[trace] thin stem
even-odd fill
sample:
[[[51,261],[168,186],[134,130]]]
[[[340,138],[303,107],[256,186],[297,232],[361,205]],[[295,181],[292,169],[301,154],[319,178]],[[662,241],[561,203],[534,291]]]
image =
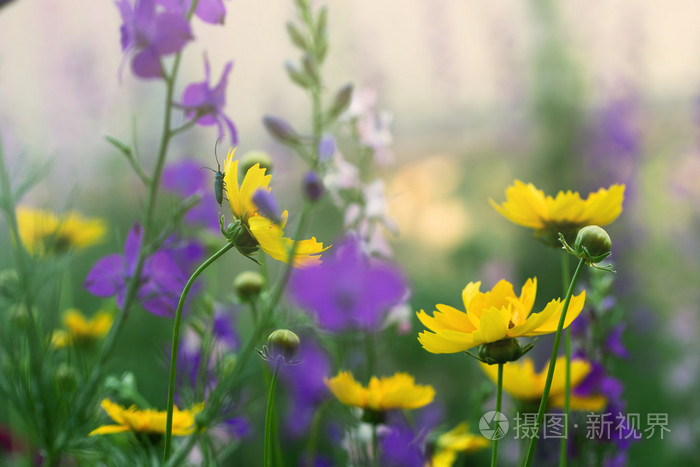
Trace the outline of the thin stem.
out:
[[[571,374],[571,328],[566,328],[565,333],[564,345],[565,347],[565,382],[564,405],[563,410],[565,415],[564,417],[566,425],[566,436],[562,437],[560,441],[560,456],[559,463],[560,467],[565,467],[567,464],[567,449],[568,427],[570,408]],[[561,255],[562,259],[562,287],[565,294],[570,280],[570,255],[565,253]]]
[[[264,446],[264,467],[271,467],[273,455],[272,450],[273,425],[274,409],[274,397],[280,364],[279,360],[275,366],[270,383],[267,404],[265,425]]]
[[[500,363],[498,365],[497,391],[496,406],[496,410],[498,416],[501,410],[503,375],[503,370],[504,364]],[[491,462],[491,467],[495,467],[497,464],[498,444],[500,437],[499,431],[495,429],[494,433],[495,437],[494,437],[492,445]]]
[[[535,430],[538,430],[542,423],[552,382],[563,327],[566,315],[576,282],[585,262],[582,257],[579,262],[573,276],[572,280],[569,285],[557,328],[549,364],[547,376],[541,400],[535,425]],[[533,436],[530,442],[526,459],[524,465],[526,467],[530,466],[534,455],[534,451],[538,436]]]
[[[318,434],[323,414],[328,404],[327,402],[324,402],[316,408],[312,421],[307,446],[307,450],[306,467],[313,467],[315,464],[316,450],[318,439]]]
[[[234,242],[229,242],[209,258],[196,269],[187,282],[180,297],[177,307],[174,320],[169,380],[167,410],[164,456],[164,461],[167,461],[170,456],[172,436],[172,429],[174,398],[174,394],[176,374],[177,357],[179,342],[180,325],[183,307],[189,291],[197,277],[209,266],[226,252],[235,246]]]
[[[372,423],[372,463],[373,467],[379,467],[379,448],[377,432],[377,423]]]

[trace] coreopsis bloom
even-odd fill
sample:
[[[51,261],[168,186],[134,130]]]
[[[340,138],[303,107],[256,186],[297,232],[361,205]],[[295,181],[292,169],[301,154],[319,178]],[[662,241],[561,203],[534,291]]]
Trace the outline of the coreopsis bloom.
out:
[[[224,134],[224,125],[226,126],[231,136],[232,144],[237,144],[237,133],[234,124],[224,112],[226,90],[228,75],[234,63],[229,62],[225,65],[224,70],[218,83],[212,87],[210,83],[211,79],[209,62],[206,54],[204,58],[205,72],[205,81],[191,84],[185,88],[182,99],[181,105],[187,117],[195,119],[197,124],[205,126],[216,125],[218,129],[218,137],[221,138]]]
[[[252,241],[256,242],[265,253],[277,260],[287,262],[294,242],[291,238],[284,237],[284,229],[288,216],[288,211],[284,211],[278,224],[262,215],[253,202],[253,194],[259,189],[270,191],[269,185],[271,176],[266,174],[266,170],[258,164],[253,165],[246,173],[240,185],[238,181],[238,167],[239,161],[232,159],[236,149],[230,149],[228,155],[224,170],[225,174],[224,180],[227,197],[234,218],[239,221]],[[317,242],[315,237],[297,241],[293,261],[294,267],[304,267],[320,264],[320,254],[326,250],[321,242]]]
[[[562,299],[552,299],[540,313],[530,314],[535,300],[537,284],[535,277],[527,280],[522,288],[520,296],[516,296],[512,285],[504,280],[499,281],[491,291],[483,293],[479,290],[481,282],[471,282],[463,289],[462,296],[466,312],[447,305],[437,304],[432,317],[422,310],[417,314],[419,319],[431,332],[425,331],[419,334],[418,339],[424,349],[432,353],[455,353],[465,351],[475,346],[521,337],[531,337],[552,333],[556,331],[563,307]],[[582,311],[585,298],[585,290],[578,295],[571,297],[564,325],[565,329]]]
[[[558,233],[562,233],[567,240],[572,242],[579,229],[588,225],[604,226],[610,224],[621,214],[624,197],[625,185],[619,184],[612,185],[607,189],[601,188],[583,200],[578,192],[568,191],[564,192],[560,191],[555,198],[545,194],[531,183],[527,184],[515,179],[514,184],[506,189],[506,201],[499,205],[490,198],[489,203],[500,213],[512,222],[534,230],[536,236],[551,245],[559,246]]]
[[[371,378],[368,387],[364,387],[356,381],[350,372],[341,372],[336,376],[330,379],[324,378],[325,384],[341,403],[350,406],[380,412],[396,409],[416,409],[424,406],[432,402],[435,394],[434,389],[430,386],[416,385],[413,376],[406,373],[397,373],[391,377]]]
[[[70,212],[60,215],[49,211],[19,206],[17,210],[17,218],[19,234],[23,244],[30,252],[39,254],[58,253],[71,249],[81,249],[97,243],[102,239],[106,230],[106,224],[104,220],[95,218],[87,218],[76,212]]]
[[[103,399],[101,406],[109,416],[116,424],[101,426],[89,433],[89,436],[128,432],[165,434],[166,429],[167,412],[149,409],[139,410],[133,406],[127,409],[107,399]],[[180,410],[174,406],[172,429],[172,436],[187,436],[195,431],[195,417],[203,408],[203,404],[198,404],[187,410]]]
[[[453,429],[439,436],[436,442],[436,449],[431,461],[430,467],[451,467],[454,463],[457,457],[458,453],[472,453],[490,446],[491,442],[483,436],[469,433],[467,423],[461,423]]]
[[[503,389],[517,399],[534,403],[539,403],[544,390],[549,362],[543,368],[539,373],[535,371],[533,360],[529,358],[525,358],[519,361],[506,363],[503,368]],[[594,369],[593,365],[585,359],[574,358],[571,362],[571,384],[570,407],[574,410],[597,411],[603,409],[608,401],[605,395],[599,393],[579,394],[577,389]],[[553,378],[548,400],[550,407],[563,407],[565,394],[565,358],[561,357],[556,360]],[[495,384],[497,380],[497,366],[481,364],[482,369]]]
[[[63,317],[63,324],[66,329],[53,332],[51,342],[54,347],[59,348],[83,342],[87,343],[92,342],[105,336],[109,331],[113,322],[113,315],[105,311],[98,311],[91,319],[87,319],[81,312],[76,309],[68,309]]]
[[[131,67],[135,75],[141,78],[162,78],[164,74],[161,62],[161,56],[172,54],[181,50],[193,37],[189,22],[180,14],[169,11],[156,11],[156,0],[135,0],[134,5],[128,0],[116,0],[116,4],[119,9],[123,23],[120,29],[122,51],[128,56],[132,56]]]
[[[320,326],[325,329],[334,332],[359,329],[366,331],[379,331],[390,309],[399,304],[407,291],[407,285],[400,271],[391,264],[367,257],[362,250],[358,239],[349,237],[335,247],[335,255],[321,265],[294,272],[290,284],[290,293],[292,298],[298,305],[314,314]]]

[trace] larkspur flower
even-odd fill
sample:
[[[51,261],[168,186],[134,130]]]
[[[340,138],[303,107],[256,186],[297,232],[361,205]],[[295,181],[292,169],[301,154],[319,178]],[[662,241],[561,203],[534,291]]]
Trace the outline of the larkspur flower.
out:
[[[451,430],[440,435],[437,439],[435,445],[435,452],[431,459],[431,467],[451,467],[457,459],[458,453],[462,453],[469,454],[480,450],[489,447],[491,444],[489,440],[483,436],[470,433],[468,425],[464,421]]]
[[[438,422],[442,415],[442,409],[437,404],[432,404],[419,410],[412,415],[410,424],[404,413],[396,412],[388,414],[381,439],[380,460],[380,465],[387,467],[425,467],[427,458],[426,439],[428,435]]]
[[[228,62],[225,66],[219,81],[213,88],[210,83],[211,79],[209,61],[206,54],[204,58],[205,72],[205,81],[194,83],[186,87],[183,94],[181,106],[188,118],[196,119],[197,124],[205,126],[217,125],[218,131],[218,137],[222,138],[225,132],[224,124],[227,128],[233,144],[237,144],[237,133],[234,125],[230,118],[224,113],[226,91],[228,75],[232,68],[234,62]]]
[[[223,0],[198,0],[194,13],[199,18],[206,23],[215,24],[224,24],[226,9]],[[157,0],[159,4],[163,5],[168,10],[179,14],[184,17],[189,11],[193,0]]]
[[[189,243],[177,248],[163,249],[152,254],[145,260],[138,288],[137,299],[146,310],[157,316],[173,316],[182,290],[188,278],[182,270],[195,262],[202,249]],[[121,307],[124,302],[128,284],[134,274],[143,237],[143,230],[140,225],[135,225],[128,233],[125,243],[124,254],[113,254],[100,259],[89,272],[84,284],[85,288],[93,294],[102,297],[117,296],[117,305]]]
[[[180,51],[193,37],[189,23],[182,15],[168,11],[157,11],[155,0],[135,0],[133,7],[129,0],[116,0],[116,4],[119,9],[123,23],[120,29],[121,33],[121,45],[126,57],[132,56],[131,67],[135,75],[141,78],[162,78],[164,74],[161,62],[161,56],[172,54]]]
[[[201,195],[201,201],[185,214],[184,220],[189,223],[206,227],[211,230],[218,232],[220,228],[214,190],[214,183],[211,176],[201,171],[201,162],[191,159],[185,159],[180,161],[168,164],[164,169],[162,180],[163,189],[177,193],[184,198],[197,194]]]
[[[545,364],[541,372],[535,372],[534,364],[531,358],[524,358],[520,361],[505,363],[503,370],[503,389],[515,398],[535,404],[539,402],[543,393],[549,363]],[[570,406],[572,410],[598,411],[604,408],[607,402],[607,398],[605,394],[595,391],[584,393],[576,389],[582,387],[585,380],[594,370],[594,365],[587,360],[576,358],[571,361],[571,383],[572,393],[570,397]],[[564,356],[557,359],[548,401],[550,407],[563,407],[565,394],[565,373]],[[492,381],[496,382],[498,368],[494,365],[481,364],[482,369]]]
[[[398,409],[416,409],[432,403],[436,391],[430,386],[417,385],[413,376],[406,373],[397,373],[391,377],[371,378],[368,387],[364,387],[356,381],[350,372],[341,372],[331,379],[325,378],[324,382],[336,398],[345,405],[378,412],[383,412]]]
[[[297,271],[292,276],[290,284],[290,293],[293,301],[303,308],[313,313],[322,328],[335,332],[354,329],[360,329],[366,331],[378,331],[385,319],[389,309],[400,303],[407,289],[405,281],[399,270],[388,263],[367,257],[362,251],[357,239],[349,237],[336,247],[336,254],[322,265]]]
[[[288,216],[288,212],[284,211],[281,216],[281,222],[277,224],[262,215],[253,202],[253,194],[259,189],[270,190],[269,185],[271,176],[266,174],[266,170],[255,164],[246,172],[240,185],[238,181],[238,167],[239,161],[232,158],[236,149],[230,149],[225,166],[225,188],[231,211],[234,217],[243,227],[252,240],[258,244],[263,251],[276,260],[287,262],[295,240],[284,237],[284,229]],[[320,264],[320,254],[327,249],[314,237],[310,239],[298,240],[293,260],[294,267],[304,267]]]
[[[582,200],[578,192],[560,191],[555,198],[546,195],[532,184],[527,184],[515,179],[514,184],[506,189],[506,201],[499,205],[493,200],[489,199],[491,206],[513,223],[533,229],[536,236],[548,244],[559,247],[558,233],[562,233],[568,242],[572,242],[579,229],[588,225],[604,226],[613,222],[621,213],[625,190],[625,185],[618,184],[612,185],[607,189],[602,188],[588,196],[586,200]]]
[[[88,319],[77,309],[69,309],[64,313],[63,320],[64,330],[56,330],[52,335],[51,342],[54,347],[59,348],[82,343],[90,343],[105,336],[109,331],[113,322],[113,317],[112,313],[105,311],[98,311],[92,318]]]
[[[463,289],[462,297],[466,312],[438,303],[432,317],[421,310],[417,315],[420,320],[431,332],[425,331],[419,334],[418,339],[425,350],[432,353],[453,353],[462,352],[479,345],[498,342],[507,339],[538,336],[555,332],[564,305],[560,299],[551,300],[540,313],[530,314],[535,300],[537,284],[535,278],[527,280],[522,289],[520,297],[516,296],[512,285],[504,280],[499,281],[491,291],[483,293],[479,291],[481,282],[471,282]],[[567,328],[581,312],[585,298],[585,290],[571,299],[563,328]]]
[[[166,412],[148,409],[140,410],[133,406],[127,409],[107,399],[103,399],[101,406],[109,416],[116,424],[101,426],[89,433],[89,436],[127,432],[164,434],[166,430]],[[195,417],[203,408],[203,404],[198,404],[187,410],[180,410],[174,406],[172,429],[172,436],[187,436],[195,431]]]
[[[106,231],[106,224],[103,219],[87,218],[76,212],[70,212],[60,215],[49,211],[20,206],[17,210],[17,219],[19,234],[23,244],[30,252],[38,254],[58,253],[73,249],[81,249],[97,243],[102,239]]]

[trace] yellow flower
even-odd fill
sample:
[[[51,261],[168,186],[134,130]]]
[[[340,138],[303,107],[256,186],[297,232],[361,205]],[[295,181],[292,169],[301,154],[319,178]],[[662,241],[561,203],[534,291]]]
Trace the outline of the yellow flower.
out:
[[[536,235],[546,241],[558,246],[557,234],[561,232],[568,241],[573,239],[580,228],[589,225],[605,226],[613,222],[622,213],[622,204],[624,197],[625,185],[619,184],[612,185],[608,189],[600,188],[597,192],[589,194],[586,200],[582,200],[578,192],[560,191],[555,198],[546,195],[532,184],[527,184],[515,179],[514,184],[506,189],[506,201],[499,205],[490,198],[489,203],[500,213],[512,222],[522,226],[534,229]]]
[[[111,425],[104,425],[92,431],[89,436],[117,433],[130,431],[144,433],[157,433],[164,434],[166,430],[167,411],[139,410],[133,406],[127,409],[105,398],[100,405],[117,424]],[[190,409],[182,411],[174,406],[172,432],[173,436],[184,436],[193,433],[195,429],[195,417],[203,408],[203,404],[197,404]]]
[[[68,309],[63,317],[63,323],[66,330],[55,331],[52,336],[52,345],[57,348],[65,347],[78,342],[90,342],[103,337],[109,332],[113,322],[113,315],[105,311],[98,311],[92,319],[88,319],[76,309]]]
[[[458,452],[471,453],[483,449],[490,446],[490,441],[482,436],[469,433],[467,423],[461,423],[452,430],[439,436],[436,442],[436,452],[432,457],[430,467],[451,467],[456,459]]]
[[[72,248],[80,249],[93,245],[101,240],[106,230],[106,223],[101,219],[89,219],[76,212],[69,212],[59,216],[52,212],[26,207],[17,207],[17,219],[20,238],[27,249],[33,253],[44,254],[56,252],[62,252]]]
[[[239,187],[238,176],[238,167],[239,161],[232,159],[236,149],[231,149],[228,154],[224,169],[225,173],[224,179],[226,192],[233,216],[241,222],[260,246],[263,251],[273,258],[287,263],[294,240],[284,237],[284,230],[289,212],[284,211],[282,215],[282,221],[279,225],[261,215],[253,202],[252,197],[256,190],[263,189],[270,191],[269,185],[271,176],[266,174],[266,169],[261,167],[257,163],[248,170]],[[303,267],[320,264],[320,253],[326,250],[321,242],[317,242],[315,237],[298,241],[294,257],[294,267]]]
[[[538,336],[556,331],[563,306],[561,299],[551,300],[542,311],[531,315],[536,293],[536,278],[526,280],[519,297],[515,295],[512,284],[504,280],[499,281],[490,292],[483,293],[479,291],[481,282],[471,282],[463,289],[462,296],[466,312],[441,304],[437,305],[432,317],[421,310],[417,315],[421,322],[433,332],[424,331],[417,337],[424,349],[432,353],[453,353],[462,352],[481,344],[490,343],[509,338]],[[563,328],[565,328],[575,319],[582,310],[585,298],[585,291],[571,299]]]
[[[424,406],[432,402],[436,391],[430,386],[416,385],[412,376],[406,373],[397,373],[390,377],[372,377],[367,388],[363,386],[355,380],[350,372],[341,372],[332,379],[324,378],[325,384],[342,404],[377,411],[385,411],[395,409],[416,409]]]
[[[503,370],[503,389],[514,397],[521,400],[539,403],[543,393],[546,379],[549,361],[539,373],[535,372],[533,360],[525,357],[522,361],[505,363]],[[556,360],[554,373],[548,400],[549,405],[553,407],[563,407],[565,391],[565,357],[560,357]],[[596,411],[604,408],[607,402],[606,398],[600,395],[578,396],[571,394],[570,401],[570,407],[574,410]],[[576,388],[592,370],[591,364],[583,359],[572,359],[571,364],[571,386],[572,390]],[[492,381],[497,382],[497,366],[481,364],[482,368]]]

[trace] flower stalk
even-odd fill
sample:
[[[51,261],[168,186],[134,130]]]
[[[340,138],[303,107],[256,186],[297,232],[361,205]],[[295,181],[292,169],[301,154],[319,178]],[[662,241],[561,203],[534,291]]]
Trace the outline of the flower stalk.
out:
[[[564,323],[566,315],[576,282],[585,263],[585,259],[581,258],[573,275],[567,291],[554,340],[544,389],[541,401],[539,407],[535,427],[537,431],[542,423],[552,383],[556,361]],[[532,462],[535,447],[538,437],[534,435],[530,442],[526,458],[524,464],[525,467],[529,467]]]
[[[264,446],[264,467],[272,467],[273,450],[272,440],[276,433],[273,434],[276,428],[276,424],[274,424],[274,398],[276,385],[281,361],[279,359],[276,364],[271,378],[268,396],[265,423]]]
[[[499,363],[498,366],[497,389],[496,404],[496,412],[500,414],[501,408],[502,397],[503,377],[503,363]],[[499,437],[497,435],[493,441],[492,445],[491,462],[491,467],[496,467],[497,463]]]

